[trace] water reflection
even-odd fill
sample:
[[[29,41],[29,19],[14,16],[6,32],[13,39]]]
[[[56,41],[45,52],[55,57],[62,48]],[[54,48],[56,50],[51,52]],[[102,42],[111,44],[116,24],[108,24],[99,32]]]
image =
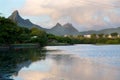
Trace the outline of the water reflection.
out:
[[[78,46],[73,47],[74,46],[65,47],[66,46],[60,47],[54,46],[55,48],[60,49],[60,50],[50,51],[47,52],[46,59],[40,61],[40,60],[33,62],[28,66],[30,67],[24,67],[19,71],[18,75],[13,75],[12,78],[16,80],[120,80],[120,60],[120,50],[118,50],[119,47],[120,49],[120,46],[117,46],[116,49],[108,48],[106,47],[109,51],[109,54],[107,50],[106,56],[102,56],[106,53],[102,53],[104,49],[102,46],[100,50],[100,47],[96,46],[96,47],[90,46],[88,50],[88,46],[86,46],[87,48],[86,52],[84,47],[82,50],[80,48],[81,46],[78,47]],[[88,51],[89,50],[93,50],[93,53]],[[113,64],[113,63],[117,63],[118,65]],[[94,54],[93,56],[88,54]],[[111,53],[113,56],[113,57],[110,55]],[[119,52],[117,53],[116,52],[116,50]],[[82,53],[80,51],[84,52],[85,53]],[[96,53],[99,51],[99,54]],[[79,55],[77,52],[80,52]],[[100,53],[100,51],[102,51],[101,54]],[[60,51],[62,49],[64,50]],[[72,49],[70,48],[72,47]],[[100,56],[98,55],[100,54]],[[53,47],[52,48],[53,50]],[[73,53],[74,52],[76,53]],[[115,56],[114,54],[115,53]],[[117,56],[116,55],[117,54]]]
[[[28,50],[24,49],[15,51],[3,52],[0,53],[0,80],[6,80],[9,78],[16,80],[120,80],[120,46],[118,45],[101,46],[89,45],[77,45],[73,46],[50,46],[46,48],[49,49],[47,52],[41,52],[41,50],[37,49],[32,49]]]
[[[29,67],[29,65],[33,62],[37,61],[38,60],[44,60],[46,55],[45,53],[41,52],[41,50],[39,49],[21,49],[19,50],[15,50],[3,52],[0,52],[0,80],[7,80],[8,79],[9,80],[10,78],[10,76],[15,75],[17,76],[19,71],[24,67]]]
[[[19,73],[18,76],[14,76],[14,79],[17,80],[119,80],[120,71],[119,73],[119,71],[120,69],[114,69],[110,67],[106,66],[93,63],[90,63],[90,60],[86,60],[85,62],[82,60],[78,58],[73,57],[69,55],[48,55],[46,60],[44,61],[38,61],[31,64],[30,67],[26,68],[22,68]]]

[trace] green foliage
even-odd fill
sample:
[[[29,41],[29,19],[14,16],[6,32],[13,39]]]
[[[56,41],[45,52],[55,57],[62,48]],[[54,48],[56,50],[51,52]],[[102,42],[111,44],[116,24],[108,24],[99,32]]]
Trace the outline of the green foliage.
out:
[[[120,39],[116,36],[118,36],[118,33],[111,33],[111,37],[112,35],[113,39],[108,38],[108,35],[101,34],[97,35],[95,34],[91,34],[91,38],[85,38],[85,37],[81,35],[75,36],[69,36],[65,37],[61,36],[56,36],[52,34],[48,34],[44,31],[41,30],[37,28],[33,28],[29,30],[28,28],[20,27],[15,24],[15,23],[10,20],[3,17],[0,17],[0,44],[6,44],[21,43],[28,43],[30,42],[35,43],[39,43],[41,47],[45,46],[48,43],[58,43],[73,44],[118,44],[120,43]]]
[[[96,34],[91,34],[91,38],[96,38]]]
[[[103,38],[104,34],[98,34],[99,39],[100,38]]]
[[[24,27],[19,27],[19,36],[17,37],[17,41],[20,43],[25,43],[30,41],[30,36],[31,38],[30,33],[31,33],[29,29]]]
[[[0,36],[0,43],[9,44],[14,43],[14,41],[18,38],[16,37],[20,35],[18,33],[19,31],[19,30],[16,24],[10,20],[3,17],[0,17],[0,33],[1,31]]]
[[[114,32],[115,33],[111,33],[111,36],[114,38],[118,36],[118,33]]]
[[[47,36],[46,32],[43,31],[38,29],[39,28],[32,28],[30,31],[28,28],[22,27],[17,26],[15,23],[10,20],[3,17],[0,17],[0,33],[1,31],[0,38],[0,44],[8,44],[6,45],[17,43],[28,43],[29,42],[38,43],[42,46],[41,47],[46,45],[47,43]],[[30,38],[34,36],[37,36],[37,38],[32,38],[32,39]]]
[[[106,44],[119,44],[120,42],[118,39],[110,39],[112,40],[108,40],[107,39]]]
[[[32,38],[31,41],[31,42],[38,43],[39,43],[41,47],[45,46],[47,43],[47,33],[44,31],[40,30],[36,28],[32,28],[31,31],[31,36],[36,36],[36,38]]]
[[[92,38],[86,38],[80,35],[75,37],[75,36],[64,37],[62,36],[57,36],[49,34],[48,39],[49,40],[52,42],[52,41],[56,41],[57,43],[61,43],[74,44],[120,44],[120,38],[112,38],[114,39],[110,38],[112,39],[108,38],[108,35],[103,36],[105,35],[103,34],[99,34],[97,38],[96,35],[97,34],[92,34]]]

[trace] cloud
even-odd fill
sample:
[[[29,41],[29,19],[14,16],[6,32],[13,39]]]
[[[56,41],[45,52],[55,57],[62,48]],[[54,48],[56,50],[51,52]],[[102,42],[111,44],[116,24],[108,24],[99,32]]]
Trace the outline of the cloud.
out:
[[[49,24],[56,24],[54,23],[60,22],[62,24],[69,22],[74,24],[76,28],[85,30],[88,29],[100,29],[109,27],[113,26],[118,27],[119,24],[120,26],[120,1],[118,0],[101,0],[103,1],[97,0],[59,0],[61,1],[55,0],[26,0],[26,2],[22,9],[20,9],[22,14],[24,15],[35,16],[49,15],[52,21],[47,22],[50,23],[48,24],[44,22],[40,24],[43,24],[49,26]],[[76,24],[78,25],[75,25]],[[83,27],[85,28],[82,28]]]

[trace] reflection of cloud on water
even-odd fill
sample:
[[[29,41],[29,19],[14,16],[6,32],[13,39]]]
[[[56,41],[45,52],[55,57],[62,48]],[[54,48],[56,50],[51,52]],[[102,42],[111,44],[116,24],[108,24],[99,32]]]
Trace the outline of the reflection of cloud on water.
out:
[[[113,68],[102,65],[101,65],[94,63],[91,62],[91,59],[84,59],[76,58],[71,56],[67,57],[69,56],[61,56],[61,60],[57,61],[56,59],[58,58],[53,58],[56,62],[57,66],[56,66],[58,69],[58,73],[57,77],[64,77],[65,80],[118,80],[114,78],[117,78],[118,75],[117,70],[115,71],[114,72]],[[58,66],[60,67],[57,67]],[[110,76],[112,77],[109,77]]]
[[[54,46],[46,46],[45,48],[48,50],[59,50]]]
[[[49,78],[47,77],[51,75],[48,73],[43,73],[42,71],[42,73],[38,71],[31,71],[33,72],[29,71],[22,71],[24,72],[20,71],[19,73],[19,77],[16,78],[16,80],[20,78],[22,78],[19,80],[44,80],[44,78]]]
[[[16,78],[23,78],[19,80],[119,80],[120,73],[120,69],[117,70],[116,67],[114,70],[112,67],[106,66],[101,63],[102,64],[97,63],[99,64],[93,62],[92,58],[81,58],[77,56],[75,56],[71,54],[67,55],[69,54],[48,54],[46,58],[46,60],[42,61],[38,61],[33,63],[28,67],[30,68],[25,68],[21,69],[21,70]],[[16,79],[14,80],[18,80],[20,79]],[[61,53],[60,51],[59,53]]]
[[[64,52],[66,51],[56,50],[52,50],[48,52],[45,53],[49,55],[49,54],[54,55],[58,55],[61,54],[59,55],[63,54],[63,55],[68,53]]]

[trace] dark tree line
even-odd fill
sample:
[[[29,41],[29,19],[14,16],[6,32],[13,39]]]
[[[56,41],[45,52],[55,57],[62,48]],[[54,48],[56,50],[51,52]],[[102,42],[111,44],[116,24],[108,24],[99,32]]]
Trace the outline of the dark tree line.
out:
[[[39,43],[41,47],[42,46],[45,46],[47,43],[47,36],[46,32],[43,31],[36,28],[29,29],[24,27],[20,27],[15,23],[8,19],[3,17],[0,17],[0,44],[6,44],[6,45],[18,43]],[[31,38],[35,36],[36,36],[38,37],[35,38]]]

